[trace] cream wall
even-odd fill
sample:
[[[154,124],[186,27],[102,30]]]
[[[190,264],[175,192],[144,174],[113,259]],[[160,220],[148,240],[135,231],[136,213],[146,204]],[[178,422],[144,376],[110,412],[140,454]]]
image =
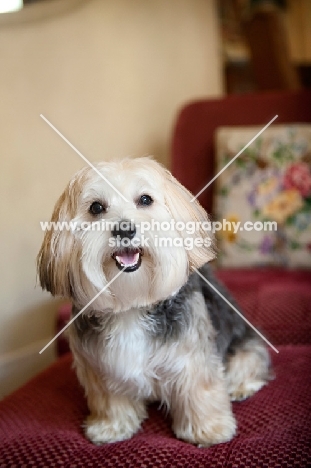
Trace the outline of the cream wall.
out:
[[[36,285],[35,259],[43,236],[38,221],[49,219],[55,202],[71,175],[84,164],[79,158],[48,126],[38,115],[42,113],[88,158],[93,161],[116,157],[153,154],[164,163],[168,163],[171,130],[176,111],[184,102],[197,97],[219,95],[222,90],[221,66],[214,0],[57,0],[32,5],[19,12],[0,16],[0,51],[1,83],[0,91],[1,157],[0,181],[1,199],[1,233],[0,254],[1,270],[0,363],[1,393],[6,394],[53,360],[53,346],[39,357],[38,351],[53,335],[56,303]]]

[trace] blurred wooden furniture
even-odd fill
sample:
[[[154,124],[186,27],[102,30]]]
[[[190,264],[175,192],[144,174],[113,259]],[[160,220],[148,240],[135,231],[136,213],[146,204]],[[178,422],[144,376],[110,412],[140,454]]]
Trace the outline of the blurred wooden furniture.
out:
[[[270,5],[259,7],[254,11],[250,19],[243,21],[243,30],[251,53],[253,73],[257,90],[298,90],[301,86],[300,80],[298,72],[291,59],[290,54],[287,35],[283,15],[281,10]]]

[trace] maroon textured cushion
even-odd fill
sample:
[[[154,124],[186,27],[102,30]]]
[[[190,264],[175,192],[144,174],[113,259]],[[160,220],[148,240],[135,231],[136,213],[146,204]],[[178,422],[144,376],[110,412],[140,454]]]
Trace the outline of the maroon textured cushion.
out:
[[[70,319],[72,307],[71,303],[68,302],[61,305],[58,310],[56,320],[56,334],[59,333],[63,329]],[[66,333],[62,333],[56,340],[56,350],[58,357],[70,351],[67,337]]]
[[[71,367],[71,358],[70,353],[64,356],[48,369],[0,403],[0,467],[44,467],[61,466],[74,468],[99,467],[119,468],[140,467],[148,468],[173,467],[237,467],[241,468],[278,467],[308,467],[311,462],[310,446],[311,442],[311,401],[309,393],[311,381],[311,346],[281,346],[279,355],[272,353],[276,379],[249,400],[233,404],[233,409],[238,421],[238,434],[231,442],[207,448],[201,449],[176,439],[170,428],[170,420],[153,404],[149,410],[149,417],[145,422],[141,431],[131,439],[123,442],[99,446],[94,445],[84,438],[82,425],[87,413],[87,407],[82,390]]]
[[[311,344],[311,270],[290,270],[268,268],[266,269],[223,269],[216,272],[217,276],[227,287],[233,295],[244,312],[253,325],[260,328],[263,333],[274,345],[283,344]]]

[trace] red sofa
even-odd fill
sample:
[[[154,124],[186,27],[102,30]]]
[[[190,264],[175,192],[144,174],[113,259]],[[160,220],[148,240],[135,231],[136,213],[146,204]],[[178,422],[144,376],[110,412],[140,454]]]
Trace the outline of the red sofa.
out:
[[[233,294],[254,325],[260,326],[264,333],[278,349],[278,354],[271,350],[271,354],[276,378],[249,400],[233,403],[233,409],[238,422],[238,434],[231,442],[203,449],[191,445],[176,439],[171,431],[169,418],[153,404],[149,410],[149,419],[144,423],[141,431],[128,441],[100,446],[95,446],[84,438],[82,426],[88,411],[82,390],[71,367],[72,359],[64,338],[58,342],[59,350],[62,355],[56,363],[0,403],[0,467],[94,467],[129,468],[186,467],[190,468],[211,467],[245,468],[274,467],[311,467],[311,400],[310,396],[311,380],[311,271],[270,270],[222,270],[217,273]],[[277,112],[280,116],[279,121],[311,121],[311,94],[278,95],[243,96],[211,101],[202,101],[187,105],[178,116],[173,139],[172,172],[195,193],[211,178],[213,167],[213,153],[211,129],[224,124],[266,123]],[[70,306],[66,306],[60,311],[58,327],[62,327],[68,318]],[[211,189],[200,200],[211,211]]]

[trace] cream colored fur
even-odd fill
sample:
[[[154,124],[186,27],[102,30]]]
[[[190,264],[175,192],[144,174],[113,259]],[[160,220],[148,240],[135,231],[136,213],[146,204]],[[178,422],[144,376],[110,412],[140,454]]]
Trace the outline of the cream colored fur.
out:
[[[81,350],[74,327],[70,328],[70,340],[75,359],[78,378],[85,389],[91,414],[86,423],[86,434],[94,443],[107,442],[127,438],[136,433],[146,415],[145,407],[148,402],[158,400],[165,404],[170,411],[173,418],[173,430],[177,436],[189,442],[205,446],[230,440],[235,433],[236,425],[231,409],[223,367],[215,348],[214,331],[207,314],[203,296],[196,292],[191,299],[191,305],[195,310],[196,321],[192,325],[185,339],[172,345],[153,341],[139,324],[140,312],[136,310],[131,310],[116,316],[115,324],[111,328],[111,341],[108,345],[94,343],[94,347],[85,351]],[[107,429],[111,425],[111,434]]]

